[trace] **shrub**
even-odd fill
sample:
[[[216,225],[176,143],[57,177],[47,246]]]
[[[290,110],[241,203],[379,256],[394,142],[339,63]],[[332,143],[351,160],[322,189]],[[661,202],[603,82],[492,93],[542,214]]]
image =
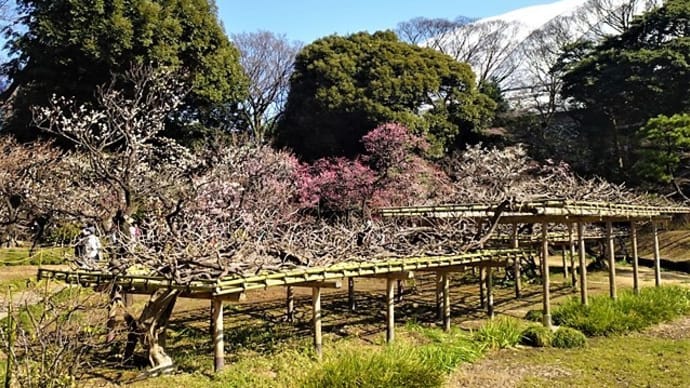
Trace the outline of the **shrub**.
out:
[[[524,319],[529,321],[536,322],[542,322],[543,315],[543,311],[539,309],[535,310],[529,310],[525,316]]]
[[[502,348],[511,347],[519,344],[522,336],[521,324],[519,320],[512,318],[503,317],[489,322],[480,328],[475,334],[475,339],[478,341],[487,345],[491,348]]]
[[[586,344],[586,338],[584,334],[580,331],[575,329],[563,326],[559,328],[553,335],[552,346],[559,348],[583,348]]]
[[[592,297],[588,306],[584,306],[575,298],[568,301],[555,310],[553,316],[554,323],[578,329],[588,336],[597,336],[617,334],[640,330],[658,323],[676,318],[690,312],[690,290],[675,286],[669,287],[643,288],[638,296],[630,291],[623,292],[615,301],[606,296]]]
[[[531,325],[524,330],[523,331],[521,337],[521,344],[536,347],[546,347],[550,346],[552,341],[553,333],[550,329],[541,325]]]

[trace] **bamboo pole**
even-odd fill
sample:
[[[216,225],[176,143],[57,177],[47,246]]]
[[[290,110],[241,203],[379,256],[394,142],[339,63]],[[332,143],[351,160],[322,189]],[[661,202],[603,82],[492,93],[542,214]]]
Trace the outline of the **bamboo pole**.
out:
[[[400,303],[403,300],[404,286],[403,280],[399,279],[397,281],[397,287],[396,302]]]
[[[289,286],[286,289],[286,300],[287,318],[287,322],[293,323],[294,319],[294,291],[293,287]]]
[[[216,373],[221,371],[224,366],[224,343],[223,320],[223,305],[221,299],[217,298],[213,300],[213,310],[214,332],[213,340],[214,348],[214,370]]]
[[[312,318],[314,341],[314,345],[317,356],[319,360],[322,359],[322,323],[321,300],[321,289],[318,287],[312,287]]]
[[[551,318],[550,291],[549,276],[548,251],[548,237],[547,233],[548,225],[547,223],[542,223],[542,271],[543,293],[543,325],[548,328],[552,327]]]
[[[447,272],[442,274],[443,292],[443,313],[444,331],[450,331],[450,298],[449,279],[449,275]]]
[[[640,291],[639,282],[639,258],[638,251],[637,230],[637,226],[635,222],[631,222],[631,234],[633,270],[633,287],[635,295],[639,295]]]
[[[387,343],[393,343],[395,334],[394,315],[394,285],[395,280],[388,277],[386,285],[386,294],[387,316],[387,324],[386,339]]]
[[[609,263],[609,276],[610,296],[613,300],[617,299],[616,278],[615,257],[615,244],[613,235],[613,231],[612,222],[608,221],[606,225],[608,259]]]
[[[348,280],[348,304],[349,308],[352,312],[356,311],[355,290],[355,282],[353,277],[349,277]]]
[[[516,298],[521,298],[521,262],[520,264],[521,255],[517,254],[515,256],[514,268],[515,282],[515,294]],[[518,224],[513,222],[512,235],[512,248],[516,249],[519,247],[518,234]]]
[[[581,301],[583,305],[588,305],[587,282],[587,271],[585,257],[585,245],[584,234],[585,226],[583,222],[578,222],[578,234],[579,256],[580,278],[580,287]]]
[[[487,313],[490,319],[494,319],[494,307],[493,284],[493,267],[486,267],[486,277],[487,299]]]
[[[562,261],[563,271],[563,275],[564,279],[567,279],[568,277],[568,271],[566,254],[566,250],[565,246],[562,246],[561,249]]]
[[[568,236],[570,256],[571,278],[571,283],[574,290],[578,289],[577,288],[577,278],[575,260],[575,254],[576,256],[575,249],[576,251],[574,240],[574,226],[571,222],[568,226]]]
[[[655,286],[658,287],[661,285],[661,277],[660,256],[660,252],[658,232],[658,227],[656,222],[652,220],[653,231],[654,253],[654,260],[655,282]]]

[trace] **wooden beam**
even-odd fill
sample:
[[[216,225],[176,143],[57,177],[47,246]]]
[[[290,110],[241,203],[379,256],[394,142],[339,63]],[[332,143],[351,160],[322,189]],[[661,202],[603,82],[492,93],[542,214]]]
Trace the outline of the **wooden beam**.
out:
[[[579,256],[580,278],[580,286],[581,302],[584,306],[588,304],[587,286],[587,272],[585,256],[586,255],[585,248],[585,239],[584,241],[585,226],[583,222],[579,222],[578,225],[578,236]]]
[[[654,254],[654,260],[655,282],[655,286],[658,287],[661,285],[661,277],[660,256],[660,252],[658,232],[658,227],[656,222],[652,222],[653,230]]]
[[[613,232],[612,222],[606,222],[607,245],[608,257],[609,275],[610,297],[615,300],[617,297],[616,279],[615,256],[615,243],[614,239]]]
[[[639,280],[639,256],[638,252],[637,229],[637,225],[635,222],[631,222],[631,242],[632,246],[633,276],[633,287],[635,295],[639,295],[640,291]]]
[[[445,272],[442,276],[443,300],[443,317],[444,331],[450,331],[450,303],[449,274]]]
[[[549,328],[552,326],[551,319],[550,291],[549,276],[548,251],[548,224],[543,222],[542,227],[542,272],[543,294],[543,325]]]
[[[205,299],[210,300],[219,299],[224,301],[235,302],[243,301],[247,299],[246,293],[242,292],[226,294],[217,295],[210,293],[203,292],[201,293],[194,293],[186,294],[184,293],[179,296],[192,299]]]
[[[468,265],[453,265],[455,266],[442,267],[435,269],[430,269],[418,271],[416,272],[428,272],[430,271],[442,274],[445,273],[454,273],[463,272],[467,271]]]
[[[321,300],[321,289],[318,287],[313,287],[312,290],[312,322],[313,326],[314,346],[318,359],[322,359],[322,323]]]
[[[470,266],[480,268],[486,268],[490,267],[495,268],[505,268],[508,263],[508,259],[502,259],[501,261],[497,261],[489,260],[473,263],[466,264],[465,266],[469,267]]]
[[[514,261],[515,290],[515,294],[516,298],[521,298],[521,256],[516,254]],[[519,249],[518,228],[518,224],[513,222],[512,235],[512,249]]]
[[[293,287],[298,287],[319,288],[338,289],[342,288],[342,280],[334,280],[332,281],[312,281],[300,283],[294,283],[290,285]]]
[[[363,277],[379,279],[405,280],[414,279],[414,272],[410,271],[406,271],[404,272],[396,272],[381,274],[375,274],[363,276]]]
[[[387,322],[386,339],[387,343],[393,343],[395,335],[394,312],[394,291],[395,279],[389,277],[386,281],[386,297],[387,315],[386,313]]]
[[[224,366],[224,347],[223,314],[223,301],[218,298],[213,298],[213,311],[214,333],[213,337],[214,351],[214,370],[216,373],[221,371]]]
[[[289,286],[288,286],[286,290],[286,305],[287,313],[286,317],[288,322],[292,323],[294,320],[294,291],[293,287]]]
[[[490,319],[494,319],[494,308],[493,285],[493,268],[489,267],[486,270],[486,278],[487,300],[487,313]]]
[[[352,312],[356,311],[355,290],[355,282],[354,278],[350,277],[348,279],[348,304],[349,308]]]

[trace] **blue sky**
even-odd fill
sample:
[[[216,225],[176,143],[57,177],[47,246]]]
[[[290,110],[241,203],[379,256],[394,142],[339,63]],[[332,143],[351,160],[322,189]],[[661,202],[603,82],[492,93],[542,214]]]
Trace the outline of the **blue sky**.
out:
[[[491,16],[527,6],[554,2],[556,0],[238,0],[217,0],[220,18],[228,34],[264,30],[287,35],[288,39],[309,43],[318,38],[335,33],[342,35],[365,30],[370,32],[393,28],[400,22],[420,16],[431,18],[444,18],[453,19],[458,16],[479,17]]]

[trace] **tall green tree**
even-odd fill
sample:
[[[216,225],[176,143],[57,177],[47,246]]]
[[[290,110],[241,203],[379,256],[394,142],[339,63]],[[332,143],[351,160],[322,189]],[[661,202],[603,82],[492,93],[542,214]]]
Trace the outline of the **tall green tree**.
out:
[[[457,138],[467,136],[486,125],[492,117],[495,104],[491,99],[477,90],[474,75],[470,67],[432,49],[423,48],[402,42],[391,32],[378,32],[373,34],[359,33],[345,37],[331,36],[320,39],[305,47],[297,57],[285,113],[277,128],[277,145],[290,147],[304,159],[314,159],[325,156],[351,156],[362,151],[360,140],[364,134],[383,123],[397,122],[406,126],[416,134],[425,136],[432,145],[432,149],[439,155],[452,146]]]
[[[690,169],[688,163],[690,159],[690,115],[686,113],[669,116],[661,115],[651,119],[639,132],[641,139],[641,159],[636,165],[641,175],[652,183],[670,184],[677,193],[688,201],[687,188],[690,183]]]
[[[214,0],[17,0],[19,11],[23,16],[19,27],[10,37],[8,46],[15,58],[4,64],[3,69],[12,82],[4,94],[4,101],[8,103],[10,116],[5,128],[23,138],[30,138],[36,135],[30,128],[30,106],[46,105],[51,95],[73,96],[77,102],[92,101],[97,86],[107,83],[115,76],[124,74],[135,64],[179,67],[187,74],[190,91],[184,110],[184,119],[198,121],[210,120],[219,111],[219,107],[238,102],[246,93],[246,79],[239,63],[239,53],[226,36],[218,20]]]
[[[639,137],[635,134],[651,118],[661,114],[669,115],[684,111],[690,104],[690,22],[690,3],[686,0],[669,0],[663,5],[633,20],[629,28],[619,35],[607,38],[600,44],[589,49],[584,55],[578,54],[578,60],[567,64],[567,71],[564,77],[563,95],[573,101],[584,128],[583,132],[591,147],[598,149],[592,154],[600,156],[598,172],[615,179],[634,179],[636,174],[632,168],[636,162]]]

